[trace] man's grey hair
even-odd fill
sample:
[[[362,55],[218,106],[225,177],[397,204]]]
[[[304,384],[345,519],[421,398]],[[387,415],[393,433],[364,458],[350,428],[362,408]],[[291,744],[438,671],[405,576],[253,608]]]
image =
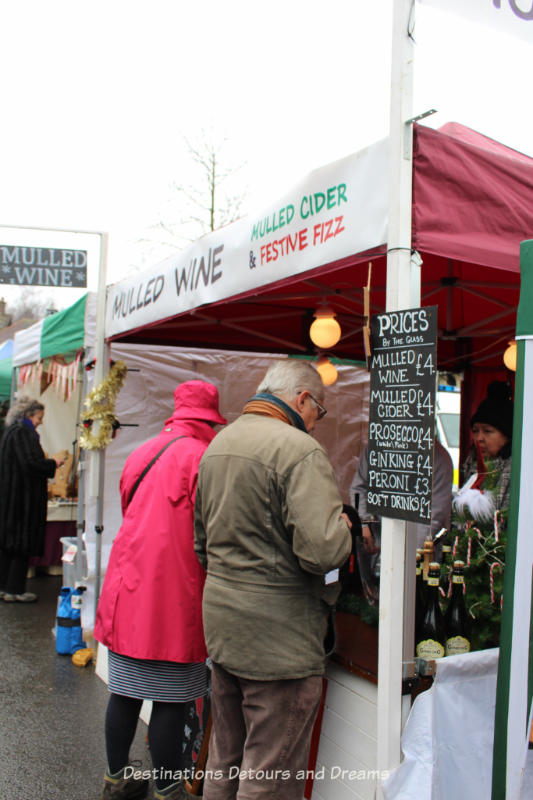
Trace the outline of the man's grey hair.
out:
[[[267,393],[291,400],[301,392],[306,390],[318,400],[322,402],[324,395],[324,387],[319,373],[307,361],[292,359],[285,359],[274,362],[269,368],[257,389],[257,393]]]
[[[6,416],[5,423],[6,426],[18,421],[22,421],[26,417],[33,416],[36,412],[45,410],[45,406],[40,402],[27,396],[20,396],[13,404],[10,408]]]

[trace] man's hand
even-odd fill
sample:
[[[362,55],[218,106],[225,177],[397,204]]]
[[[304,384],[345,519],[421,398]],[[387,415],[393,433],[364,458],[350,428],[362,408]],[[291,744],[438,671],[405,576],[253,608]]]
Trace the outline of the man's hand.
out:
[[[340,516],[342,518],[345,520],[350,530],[351,530],[352,526],[352,524],[348,516],[345,512],[342,512]]]
[[[367,524],[362,526],[362,530],[363,544],[367,553],[372,554],[377,553],[378,549],[375,544],[373,535],[370,526]]]
[[[63,459],[54,457],[54,460],[56,464],[56,469],[62,466],[65,462],[65,460]]]

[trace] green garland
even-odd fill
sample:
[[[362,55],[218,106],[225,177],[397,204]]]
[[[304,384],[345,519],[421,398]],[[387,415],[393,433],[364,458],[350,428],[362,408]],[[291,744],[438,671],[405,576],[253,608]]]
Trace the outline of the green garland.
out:
[[[476,517],[467,508],[461,513],[454,511],[452,519],[452,537],[454,537],[453,560],[463,560],[465,564],[465,604],[472,618],[471,650],[477,650],[499,646],[499,641],[506,544],[506,525],[507,509],[496,512],[491,520]],[[499,476],[492,463],[486,460],[486,474],[481,487],[484,492],[489,491],[495,494]],[[452,563],[443,566],[443,576],[446,590]]]
[[[359,616],[363,622],[373,627],[377,627],[379,622],[379,607],[369,605],[364,596],[341,592],[336,605],[337,610],[353,614]]]

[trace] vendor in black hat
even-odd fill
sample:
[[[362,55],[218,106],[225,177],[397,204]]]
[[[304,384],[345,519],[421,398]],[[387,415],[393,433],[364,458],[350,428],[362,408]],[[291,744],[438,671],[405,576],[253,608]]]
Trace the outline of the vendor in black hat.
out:
[[[486,396],[471,419],[471,426],[475,447],[465,461],[463,472],[465,481],[477,471],[478,479],[474,485],[480,489],[489,461],[491,470],[497,471],[499,475],[495,493],[496,509],[506,509],[509,504],[513,415],[513,404],[510,384],[494,380],[488,387]]]

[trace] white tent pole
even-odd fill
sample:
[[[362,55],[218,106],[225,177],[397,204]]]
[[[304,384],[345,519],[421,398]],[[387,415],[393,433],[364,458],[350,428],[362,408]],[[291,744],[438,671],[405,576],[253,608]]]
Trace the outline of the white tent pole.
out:
[[[108,233],[100,233],[100,259],[96,310],[95,365],[94,385],[101,383],[108,371],[108,350],[105,341],[106,285],[108,238]],[[94,611],[95,617],[100,591],[103,520],[105,449],[90,450],[90,468],[89,495],[96,498],[95,523],[95,592]]]
[[[420,306],[420,271],[411,260],[412,132],[413,56],[413,43],[408,34],[414,11],[414,0],[395,0],[393,19],[391,95],[389,189],[389,215],[386,307],[387,311]],[[406,535],[406,522],[383,518],[381,533],[381,559],[377,722],[377,768],[380,773],[392,770],[399,765],[401,756],[400,741],[402,726],[402,677],[404,616],[403,611]],[[383,797],[382,788],[378,785],[377,796]]]
[[[83,535],[85,531],[86,507],[86,457],[83,449],[78,446],[78,463],[77,467],[78,479],[78,490],[77,519],[76,524],[77,536],[76,579],[76,584],[82,582],[84,570],[83,569],[83,556],[84,546]],[[83,400],[87,392],[87,372],[85,368],[84,358],[86,350],[80,362],[81,376],[80,398],[78,406],[78,410],[76,420],[78,426],[80,424]]]

